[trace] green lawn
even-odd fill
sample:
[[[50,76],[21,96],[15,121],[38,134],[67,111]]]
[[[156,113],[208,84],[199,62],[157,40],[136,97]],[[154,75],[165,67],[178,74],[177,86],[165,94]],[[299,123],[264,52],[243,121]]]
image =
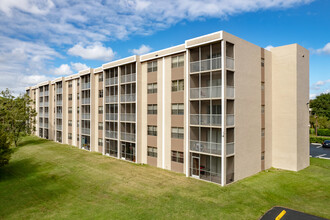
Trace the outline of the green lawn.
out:
[[[311,159],[311,166],[299,172],[294,172],[272,169],[261,173],[225,187],[189,178],[183,175],[145,165],[138,165],[81,150],[74,147],[32,137],[26,137],[19,148],[15,152],[8,166],[0,168],[0,219],[125,219],[257,219],[273,206],[283,206],[330,219],[330,160]]]

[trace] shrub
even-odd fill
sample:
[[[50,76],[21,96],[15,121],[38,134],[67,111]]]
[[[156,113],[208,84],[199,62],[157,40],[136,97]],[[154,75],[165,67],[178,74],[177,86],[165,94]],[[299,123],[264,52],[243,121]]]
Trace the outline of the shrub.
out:
[[[318,136],[330,136],[330,129],[319,129],[317,130]]]
[[[330,140],[330,138],[325,137],[311,136],[310,137],[310,143],[318,143],[322,144],[324,140]]]
[[[1,130],[0,131],[0,167],[1,167],[9,163],[10,157],[11,157],[12,149],[10,149],[10,142],[9,142],[7,134]]]

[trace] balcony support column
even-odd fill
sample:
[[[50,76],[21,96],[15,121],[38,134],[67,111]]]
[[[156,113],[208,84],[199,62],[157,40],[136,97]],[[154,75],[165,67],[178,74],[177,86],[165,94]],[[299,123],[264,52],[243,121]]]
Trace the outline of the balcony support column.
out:
[[[221,114],[222,119],[221,122],[221,172],[221,185],[224,186],[226,185],[226,116],[226,98],[225,100],[226,95],[226,91],[225,87],[226,83],[226,59],[225,61],[226,55],[226,44],[225,40],[221,40],[221,52],[222,56],[221,60],[222,64],[221,75],[222,94],[221,99]]]

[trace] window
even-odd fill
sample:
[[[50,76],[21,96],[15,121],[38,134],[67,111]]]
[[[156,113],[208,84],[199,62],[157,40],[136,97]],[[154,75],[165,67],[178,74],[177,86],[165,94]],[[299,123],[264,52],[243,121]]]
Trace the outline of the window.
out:
[[[68,113],[71,114],[72,112],[72,107],[68,107]]]
[[[103,98],[103,90],[99,90],[99,98]]]
[[[98,112],[99,114],[103,114],[103,106],[99,106],[98,108]]]
[[[68,139],[71,140],[72,140],[72,133],[68,133]]]
[[[180,67],[184,66],[184,56],[182,55],[178,55],[180,56],[173,56],[172,59],[172,68]]]
[[[99,82],[103,82],[103,73],[102,73],[100,74],[99,75]]]
[[[68,100],[71,101],[72,101],[72,94],[69,94],[68,96]]]
[[[264,90],[265,88],[264,82],[262,82],[261,85],[261,90]]]
[[[157,114],[157,104],[148,104],[148,114]]]
[[[184,80],[175,80],[173,81],[172,82],[172,92],[179,91],[183,91],[184,89]]]
[[[157,136],[157,126],[152,126],[148,125],[148,135],[155,136]]]
[[[265,154],[265,152],[262,152],[261,155],[261,160],[264,160]]]
[[[157,60],[155,61],[148,62],[148,72],[153,72],[157,71]]]
[[[69,120],[68,122],[68,126],[72,126],[72,120]]]
[[[80,97],[78,92],[77,95],[77,100],[79,100],[79,96]]]
[[[79,121],[77,121],[77,128],[79,128]]]
[[[72,88],[72,81],[69,81],[68,86],[70,88]]]
[[[103,130],[103,122],[99,122],[98,125],[98,130]]]
[[[79,115],[79,107],[77,107],[77,112]]]
[[[77,86],[79,87],[80,86],[80,82],[78,80],[77,82]]]
[[[264,114],[265,112],[265,106],[263,104],[261,107],[261,113]]]
[[[78,142],[79,140],[79,135],[78,133],[77,140]]]
[[[261,58],[261,66],[264,67],[265,62],[264,58]]]
[[[265,129],[263,127],[261,130],[261,136],[264,137],[265,135]]]
[[[184,113],[184,105],[183,103],[179,103],[177,104],[172,104],[172,115],[183,115]]]
[[[176,127],[172,127],[171,132],[171,137],[174,138],[179,139],[183,139],[184,137],[184,128]]]
[[[157,92],[157,83],[152,83],[148,84],[148,94],[158,93]]]
[[[183,157],[183,152],[176,151],[172,151],[171,160],[174,162],[183,163],[184,158]]]
[[[98,146],[103,146],[103,140],[104,139],[100,138],[98,140]]]
[[[147,151],[147,155],[151,157],[156,157],[157,159],[157,148],[156,147],[152,147],[148,146]]]

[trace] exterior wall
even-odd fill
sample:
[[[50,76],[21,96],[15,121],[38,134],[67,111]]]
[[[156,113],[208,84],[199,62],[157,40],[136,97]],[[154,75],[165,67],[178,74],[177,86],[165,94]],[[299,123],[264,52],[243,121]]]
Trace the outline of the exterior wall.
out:
[[[59,78],[51,82],[45,82],[29,88],[31,98],[36,101],[32,104],[39,112],[39,87],[49,85],[49,110],[48,135],[50,140],[56,140],[56,86],[56,82],[62,82],[62,143],[70,144],[81,148],[81,116],[82,108],[81,101],[82,97],[81,88],[81,76],[90,74],[91,85],[90,89],[91,95],[90,139],[91,150],[105,154],[106,134],[106,122],[105,118],[106,108],[106,76],[105,71],[110,68],[118,68],[118,121],[118,135],[117,140],[118,158],[121,158],[121,142],[126,142],[121,139],[121,103],[121,91],[122,87],[120,67],[127,64],[136,63],[136,94],[135,109],[136,118],[135,137],[136,157],[134,162],[148,164],[177,172],[182,172],[189,176],[190,150],[190,103],[189,99],[190,95],[190,48],[217,42],[222,42],[222,66],[226,67],[226,42],[234,44],[234,63],[233,76],[235,96],[231,98],[227,98],[227,84],[232,79],[227,79],[227,69],[223,67],[220,72],[222,83],[222,98],[217,98],[216,102],[220,101],[222,108],[222,125],[216,128],[222,130],[222,155],[221,159],[222,179],[222,186],[228,183],[228,172],[233,169],[234,175],[234,181],[253,175],[263,169],[274,167],[291,170],[300,170],[309,165],[308,146],[308,113],[309,71],[309,55],[307,50],[296,44],[275,48],[268,51],[225,32],[221,31],[200,37],[188,40],[184,44],[140,56],[133,56],[105,64],[101,67],[94,69],[88,69],[71,76]],[[184,54],[184,66],[176,69],[171,66],[172,56]],[[184,139],[171,138],[171,127],[184,127]],[[184,91],[172,92],[172,80],[184,79]],[[172,103],[184,103],[184,115],[172,115]],[[184,163],[173,162],[171,158],[171,151],[183,152],[184,158]],[[147,115],[147,104],[157,104],[157,115]],[[157,136],[147,136],[147,125],[157,125]],[[235,149],[234,154],[228,155],[226,151],[226,144],[229,140],[233,140]],[[148,62],[157,60],[157,72],[147,73]],[[233,126],[226,126],[226,114],[229,112],[233,113],[235,122]],[[157,158],[147,156],[147,146],[157,147]],[[157,94],[147,94],[148,84],[157,82]],[[36,134],[39,135],[39,116],[36,116]],[[98,123],[103,121],[103,131],[98,130]],[[103,115],[98,113],[98,106],[103,106]],[[104,81],[99,83],[99,76],[102,72]],[[261,105],[265,105],[265,114],[261,113]],[[103,146],[97,145],[100,137],[103,141]],[[99,98],[99,92],[103,88],[103,98]],[[265,67],[261,67],[261,58],[264,58]],[[72,101],[68,101],[68,94],[72,94]],[[68,107],[72,107],[72,114],[68,114]],[[72,133],[72,140],[68,140],[68,133]],[[265,133],[264,138],[260,132],[264,127]],[[68,120],[72,120],[72,126],[68,127]],[[233,136],[229,132],[229,128],[234,129]],[[207,108],[203,106],[202,111],[207,113]],[[67,87],[72,80],[72,88]],[[264,153],[264,160],[260,159]],[[262,91],[262,83],[265,89]]]

